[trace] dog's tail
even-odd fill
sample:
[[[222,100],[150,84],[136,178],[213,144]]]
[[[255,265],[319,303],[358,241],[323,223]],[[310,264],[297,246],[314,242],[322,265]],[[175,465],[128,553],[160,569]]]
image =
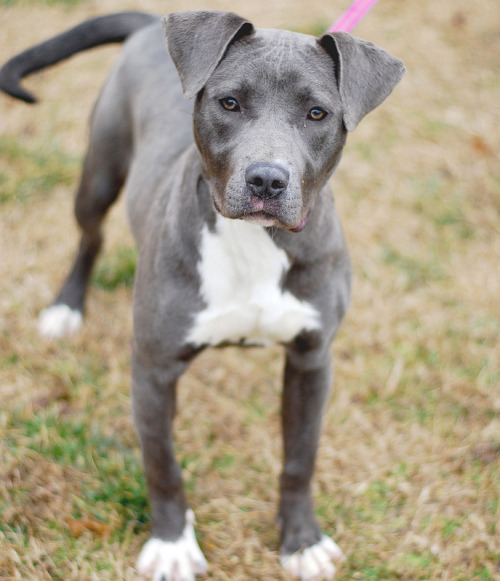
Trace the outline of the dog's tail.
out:
[[[20,82],[23,77],[68,58],[74,54],[101,45],[121,42],[134,32],[158,20],[158,16],[137,12],[124,12],[99,17],[88,20],[61,34],[26,50],[8,60],[0,70],[0,89],[11,96],[29,103],[35,103],[37,100],[35,96],[21,86]]]

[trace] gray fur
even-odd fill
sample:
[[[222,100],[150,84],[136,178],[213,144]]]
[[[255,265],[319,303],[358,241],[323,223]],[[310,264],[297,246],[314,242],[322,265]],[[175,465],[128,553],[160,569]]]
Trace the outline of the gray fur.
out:
[[[344,32],[336,32],[322,36],[320,40],[321,45],[330,53],[336,64],[338,84],[344,111],[344,123],[347,131],[353,131],[362,118],[386,99],[401,79],[405,72],[405,68],[403,62],[371,43],[354,37]]]
[[[120,58],[102,92],[93,113],[89,146],[76,203],[76,214],[83,236],[74,268],[55,301],[82,311],[89,273],[101,243],[101,220],[125,183],[131,227],[140,250],[134,295],[133,380],[132,388],[134,416],[142,448],[152,510],[152,535],[175,542],[184,530],[186,507],[180,469],[174,457],[171,429],[175,410],[176,381],[204,345],[190,344],[185,339],[197,313],[205,307],[200,291],[200,239],[205,226],[215,230],[217,212],[232,220],[250,220],[255,214],[275,223],[268,231],[275,244],[286,252],[291,267],[283,273],[282,288],[313,307],[320,314],[321,328],[299,332],[286,346],[282,416],[284,439],[284,465],[280,483],[280,515],[283,555],[317,543],[322,536],[313,511],[311,484],[322,416],[332,381],[330,347],[349,303],[351,269],[343,233],[327,183],[339,161],[347,135],[368,112],[385,100],[405,71],[401,62],[373,45],[339,32],[319,38],[278,30],[256,30],[245,20],[231,13],[204,11],[171,14],[163,21],[172,60],[168,57],[159,20],[133,34],[126,42]],[[286,183],[260,199],[248,183],[249,167],[274,171]],[[220,100],[230,96],[238,100],[242,110],[234,112],[223,109]],[[309,118],[310,109],[319,106],[329,113],[321,122]],[[182,96],[196,96],[194,106]]]
[[[196,12],[185,12],[171,13],[162,19],[165,34],[170,55],[177,68],[186,98],[193,98],[203,87],[224,55],[230,43],[237,38],[253,32],[253,25],[241,17],[233,13],[219,13],[215,11],[198,11]],[[189,38],[192,42],[185,42]]]

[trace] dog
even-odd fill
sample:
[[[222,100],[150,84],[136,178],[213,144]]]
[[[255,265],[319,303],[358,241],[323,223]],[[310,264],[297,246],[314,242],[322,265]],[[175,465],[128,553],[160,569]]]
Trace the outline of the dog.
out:
[[[351,265],[342,229],[327,182],[339,163],[348,132],[353,131],[362,118],[386,99],[405,73],[403,62],[372,44],[340,32],[315,37],[281,30],[259,29],[235,13],[209,11],[173,12],[162,19],[143,13],[122,13],[92,19],[9,60],[0,71],[0,86],[4,92],[31,103],[37,99],[20,85],[24,76],[93,46],[125,41],[121,55],[101,93],[92,113],[89,144],[74,209],[81,232],[81,241],[74,265],[53,304],[41,313],[39,325],[43,336],[60,336],[76,331],[81,326],[89,275],[102,243],[101,222],[124,185],[130,225],[139,249],[134,292],[132,359],[132,396],[134,419],[141,447],[151,507],[151,535],[137,562],[139,572],[156,580],[192,580],[208,568],[195,537],[193,512],[185,505],[180,468],[174,456],[172,433],[177,381],[194,357],[207,346],[284,344],[286,352],[282,406],[284,453],[278,516],[281,533],[280,563],[291,575],[305,580],[332,579],[342,550],[319,528],[314,512],[311,487],[322,417],[332,382],[331,346],[350,301]]]

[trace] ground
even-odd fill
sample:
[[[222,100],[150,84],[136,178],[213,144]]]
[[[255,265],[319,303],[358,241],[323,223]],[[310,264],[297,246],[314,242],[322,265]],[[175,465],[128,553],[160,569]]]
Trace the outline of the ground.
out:
[[[344,157],[332,183],[352,254],[355,273],[353,303],[334,347],[337,376],[325,419],[314,489],[320,523],[348,556],[337,579],[456,581],[500,579],[499,513],[500,479],[500,236],[500,122],[500,4],[483,0],[404,1],[381,0],[355,32],[405,60],[409,72],[394,94],[350,136]],[[118,205],[109,219],[106,249],[93,280],[85,327],[76,338],[43,342],[36,334],[36,316],[50,301],[71,261],[77,240],[71,209],[92,103],[117,54],[117,48],[102,48],[77,57],[26,81],[41,99],[33,108],[0,95],[0,579],[49,580],[135,580],[134,560],[148,535],[149,515],[139,452],[130,413],[129,380],[132,280],[135,256],[122,205]],[[282,353],[277,349],[207,351],[182,380],[176,433],[189,501],[197,514],[200,543],[211,565],[210,580],[287,579],[277,564],[278,536],[274,523],[280,465],[279,402]],[[186,8],[217,8],[238,11],[259,26],[282,27],[320,35],[350,2],[284,2],[117,0],[0,0],[1,60],[90,16],[133,8],[159,13]]]

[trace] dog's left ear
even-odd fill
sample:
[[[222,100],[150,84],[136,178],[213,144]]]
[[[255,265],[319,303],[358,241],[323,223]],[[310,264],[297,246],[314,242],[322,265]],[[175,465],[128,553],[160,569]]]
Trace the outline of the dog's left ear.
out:
[[[330,55],[334,59],[336,76],[344,113],[344,125],[348,131],[353,131],[363,117],[383,102],[389,95],[400,81],[406,70],[402,61],[371,43],[354,37],[344,32],[333,32],[325,35],[319,39],[319,43]]]
[[[178,71],[185,97],[192,98],[201,90],[223,57],[230,43],[253,32],[254,28],[252,24],[234,13],[211,10],[205,11],[188,11],[171,13],[162,19],[164,32],[166,37],[169,53]]]

